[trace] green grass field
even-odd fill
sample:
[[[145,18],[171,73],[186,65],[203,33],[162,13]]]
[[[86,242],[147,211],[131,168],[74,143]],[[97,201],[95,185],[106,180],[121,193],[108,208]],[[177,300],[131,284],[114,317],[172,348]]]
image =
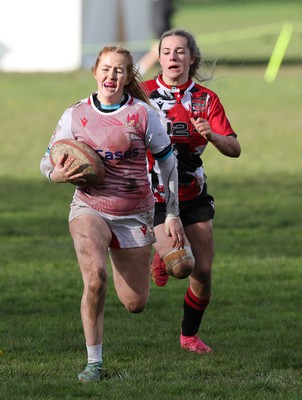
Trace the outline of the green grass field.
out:
[[[67,225],[69,204],[73,191],[73,186],[52,184],[40,175],[39,163],[55,125],[65,108],[94,89],[94,82],[88,70],[67,74],[0,74],[1,103],[0,212],[0,391],[1,399],[13,400],[28,399],[150,399],[293,400],[302,399],[301,294],[302,271],[301,162],[302,138],[300,134],[302,122],[300,109],[302,80],[301,65],[283,65],[274,83],[264,82],[265,65],[251,67],[235,65],[229,67],[218,65],[214,78],[207,85],[219,94],[242,146],[242,156],[238,159],[226,159],[209,146],[204,157],[210,193],[215,196],[217,213],[214,222],[216,249],[213,282],[213,297],[204,318],[201,336],[215,351],[211,356],[201,356],[181,351],[178,344],[183,298],[188,282],[170,279],[166,288],[157,288],[152,284],[149,302],[144,312],[138,315],[128,314],[119,302],[110,281],[105,310],[104,360],[106,375],[100,384],[84,385],[77,382],[77,374],[85,364],[86,355],[79,310],[82,284]]]

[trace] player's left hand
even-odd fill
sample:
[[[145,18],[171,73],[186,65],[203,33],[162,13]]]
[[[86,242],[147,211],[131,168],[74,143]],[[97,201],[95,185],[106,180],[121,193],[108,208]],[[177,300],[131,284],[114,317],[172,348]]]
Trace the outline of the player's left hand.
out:
[[[213,136],[213,131],[212,133],[211,127],[209,123],[206,119],[200,118],[195,119],[192,117],[191,116],[190,120],[199,134],[204,137],[207,141],[211,141]]]
[[[186,238],[182,223],[180,218],[175,216],[167,216],[165,222],[165,231],[166,235],[172,237],[173,241],[173,248],[177,248],[178,249],[183,248],[185,244]]]

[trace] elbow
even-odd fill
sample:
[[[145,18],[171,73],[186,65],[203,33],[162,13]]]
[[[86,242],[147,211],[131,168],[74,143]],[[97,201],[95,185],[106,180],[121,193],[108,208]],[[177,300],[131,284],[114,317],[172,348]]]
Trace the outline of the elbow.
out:
[[[238,158],[241,154],[241,148],[239,147],[240,148],[236,149],[233,155],[233,158]]]
[[[240,146],[236,146],[236,148],[233,147],[224,152],[220,152],[223,154],[228,157],[233,158],[237,158],[239,157],[241,153],[241,150]]]
[[[236,138],[232,136],[228,136],[228,141],[226,146],[221,152],[225,155],[232,158],[237,158],[240,156],[241,152],[241,148],[240,144]]]
[[[241,148],[240,143],[236,140],[238,139],[235,139],[234,144],[232,147],[232,152],[231,157],[236,158],[238,158],[241,154]]]

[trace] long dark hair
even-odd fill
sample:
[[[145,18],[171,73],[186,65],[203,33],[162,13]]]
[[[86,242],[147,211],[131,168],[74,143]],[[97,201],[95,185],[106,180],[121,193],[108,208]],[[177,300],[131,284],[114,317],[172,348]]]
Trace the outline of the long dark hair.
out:
[[[207,61],[203,58],[200,50],[193,35],[185,30],[179,29],[171,29],[171,30],[164,32],[160,38],[158,50],[160,55],[162,45],[162,41],[167,37],[174,36],[180,36],[185,38],[187,42],[187,46],[190,52],[190,55],[195,58],[194,63],[190,66],[189,73],[189,78],[194,78],[200,82],[209,81],[212,77],[215,66],[215,62]],[[210,75],[202,74],[200,72],[201,65],[208,69],[210,65],[212,68]]]

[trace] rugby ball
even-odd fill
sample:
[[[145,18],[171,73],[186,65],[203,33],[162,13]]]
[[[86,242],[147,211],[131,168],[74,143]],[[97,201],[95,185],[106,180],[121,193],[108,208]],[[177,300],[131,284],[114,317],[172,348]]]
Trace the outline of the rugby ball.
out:
[[[60,160],[64,154],[68,154],[69,157],[75,158],[75,159],[71,167],[72,168],[79,166],[79,172],[82,172],[86,182],[82,182],[76,183],[78,186],[85,187],[97,186],[103,182],[105,175],[105,169],[101,157],[97,154],[95,150],[85,143],[74,139],[62,139],[53,143],[50,150],[50,158],[52,165],[56,165]]]

